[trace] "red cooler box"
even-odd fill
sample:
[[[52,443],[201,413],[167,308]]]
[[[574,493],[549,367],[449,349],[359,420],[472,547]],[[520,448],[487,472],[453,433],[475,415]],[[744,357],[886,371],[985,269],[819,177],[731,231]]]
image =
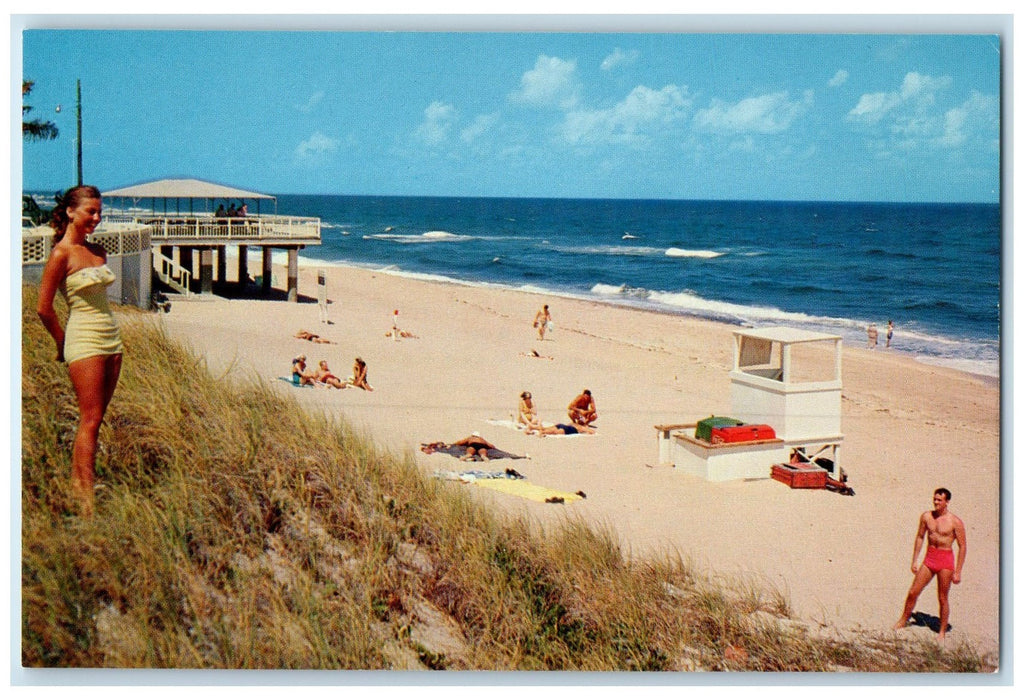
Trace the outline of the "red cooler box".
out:
[[[768,425],[763,425],[742,424],[744,425],[715,427],[711,431],[711,438],[710,442],[714,444],[743,442],[776,439],[775,431]]]

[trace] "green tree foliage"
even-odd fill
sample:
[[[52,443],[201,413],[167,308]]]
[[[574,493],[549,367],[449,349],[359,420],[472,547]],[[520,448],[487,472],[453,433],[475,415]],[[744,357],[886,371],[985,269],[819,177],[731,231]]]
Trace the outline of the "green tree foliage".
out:
[[[35,82],[23,80],[23,104],[22,108],[23,118],[23,137],[31,141],[52,140],[57,138],[59,131],[56,125],[50,121],[43,121],[39,119],[34,119],[30,121],[26,120],[27,115],[34,109],[29,105],[24,104],[24,100],[30,94]]]

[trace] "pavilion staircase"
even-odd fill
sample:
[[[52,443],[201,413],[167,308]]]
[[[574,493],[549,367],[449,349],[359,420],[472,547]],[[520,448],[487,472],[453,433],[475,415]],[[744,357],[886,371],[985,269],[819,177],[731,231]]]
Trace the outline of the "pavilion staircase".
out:
[[[192,273],[172,258],[166,256],[157,250],[153,250],[153,263],[159,279],[170,288],[187,297],[191,295],[190,289]]]

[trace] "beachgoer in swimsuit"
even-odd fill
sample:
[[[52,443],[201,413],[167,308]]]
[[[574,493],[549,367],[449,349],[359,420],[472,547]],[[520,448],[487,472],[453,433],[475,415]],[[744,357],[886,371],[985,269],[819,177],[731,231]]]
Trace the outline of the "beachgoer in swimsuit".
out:
[[[527,428],[535,428],[540,427],[540,420],[538,416],[532,400],[532,394],[528,391],[523,391],[521,395],[515,422],[517,426],[523,426]]]
[[[332,344],[332,341],[325,339],[318,335],[305,330],[300,330],[294,335],[297,338],[321,344]]]
[[[892,320],[888,320],[886,339],[886,348],[890,347],[893,336],[894,330],[894,324]]]
[[[877,346],[878,334],[878,330],[876,324],[872,323],[868,326],[867,333],[868,341],[867,345],[869,349],[873,349]]]
[[[933,493],[933,510],[921,514],[913,551],[911,568],[914,578],[906,598],[903,613],[892,629],[904,628],[914,610],[918,597],[934,576],[938,578],[939,627],[938,639],[944,641],[949,617],[949,604],[948,597],[951,585],[960,583],[967,547],[964,523],[947,509],[951,494],[948,489],[940,488]],[[926,537],[929,544],[922,567],[916,563]],[[954,563],[952,546],[955,542],[958,552]]]
[[[579,425],[589,425],[595,421],[597,417],[596,410],[596,404],[589,389],[584,389],[582,393],[573,399],[568,406],[568,416],[573,423]]]
[[[306,385],[315,386],[316,380],[315,375],[307,370],[306,359],[306,355],[300,355],[293,359],[292,374],[292,382],[297,386],[301,386]]]
[[[71,486],[82,515],[91,518],[94,502],[95,462],[100,427],[118,382],[122,363],[123,347],[117,323],[109,307],[106,290],[116,279],[106,264],[107,254],[103,247],[87,240],[102,220],[102,194],[93,186],[81,185],[69,190],[59,197],[53,210],[51,224],[55,231],[51,253],[42,273],[37,308],[38,316],[57,345],[57,360],[65,362],[77,399],[80,416],[71,459]],[[54,306],[54,298],[59,291],[70,309],[66,327],[62,328]]]
[[[544,304],[542,309],[537,312],[532,326],[537,329],[539,340],[543,342],[545,333],[549,329],[551,322],[551,317],[548,305]]]
[[[539,427],[535,429],[526,429],[528,434],[537,434],[541,437],[548,435],[562,435],[589,434],[595,434],[596,430],[586,425],[578,424],[563,424],[559,423],[552,426],[543,427]]]
[[[531,349],[530,353],[526,353],[520,352],[519,355],[523,356],[535,358],[552,360],[554,359],[552,356],[542,355],[537,351],[535,349]]]
[[[490,461],[486,450],[491,449],[498,449],[492,444],[481,436],[478,432],[474,432],[469,436],[453,443],[451,445],[464,446],[467,448],[466,454],[459,458],[462,461],[475,461],[477,456],[483,461]]]
[[[367,365],[361,358],[357,357],[354,362],[353,369],[353,374],[348,379],[348,384],[361,388],[368,391],[374,391],[373,387],[368,383],[367,374]]]
[[[326,360],[321,360],[318,364],[319,368],[315,376],[316,381],[340,389],[346,389],[347,383],[339,378],[330,371]]]

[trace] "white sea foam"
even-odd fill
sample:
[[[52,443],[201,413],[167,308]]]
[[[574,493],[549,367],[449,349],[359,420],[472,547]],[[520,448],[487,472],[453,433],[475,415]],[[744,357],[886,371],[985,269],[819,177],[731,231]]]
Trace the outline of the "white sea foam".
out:
[[[570,254],[597,255],[615,255],[641,257],[646,256],[658,256],[662,255],[662,249],[654,247],[644,246],[616,245],[572,246],[557,246],[550,246],[550,250]]]
[[[972,360],[966,359],[944,358],[920,355],[914,358],[919,362],[926,364],[946,367],[960,371],[969,373],[998,378],[1000,376],[998,360]]]
[[[697,258],[708,259],[719,257],[724,253],[711,250],[690,250],[673,247],[666,249],[664,254],[669,257]]]
[[[368,234],[361,237],[365,240],[390,240],[398,243],[411,244],[421,243],[454,242],[473,240],[474,236],[459,235],[444,231],[431,231],[420,234],[394,234],[390,233],[378,234]]]

